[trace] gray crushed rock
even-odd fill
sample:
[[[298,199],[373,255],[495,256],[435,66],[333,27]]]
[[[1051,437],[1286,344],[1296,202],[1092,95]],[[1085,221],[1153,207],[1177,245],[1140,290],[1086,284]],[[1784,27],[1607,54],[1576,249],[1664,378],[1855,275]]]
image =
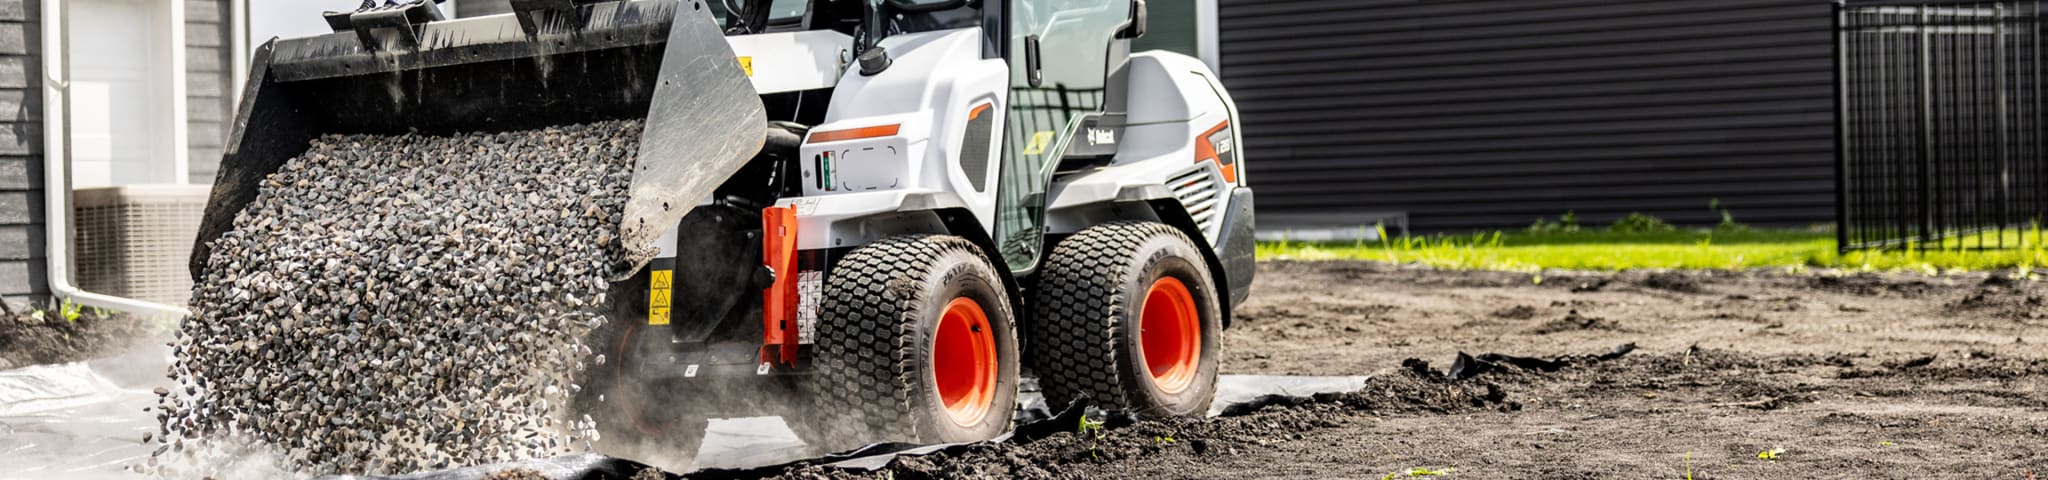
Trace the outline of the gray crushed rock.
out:
[[[587,417],[571,420],[564,408],[578,388],[571,380],[591,351],[579,341],[604,320],[597,312],[624,253],[615,238],[641,128],[637,121],[613,121],[532,131],[445,136],[324,136],[262,183],[258,196],[214,245],[205,276],[194,289],[191,317],[182,322],[173,343],[172,388],[161,390],[156,454],[139,470],[164,476],[220,475],[226,463],[258,452],[278,470],[306,474],[391,474],[550,456],[588,449],[596,428]]]

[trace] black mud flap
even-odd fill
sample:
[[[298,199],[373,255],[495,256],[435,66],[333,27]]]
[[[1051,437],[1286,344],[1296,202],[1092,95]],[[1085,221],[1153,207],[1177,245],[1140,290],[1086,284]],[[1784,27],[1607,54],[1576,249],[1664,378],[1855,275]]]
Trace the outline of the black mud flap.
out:
[[[1230,206],[1225,215],[1217,247],[1217,254],[1226,272],[1229,307],[1241,306],[1249,296],[1256,272],[1256,229],[1253,190],[1249,187],[1236,187],[1231,194]]]

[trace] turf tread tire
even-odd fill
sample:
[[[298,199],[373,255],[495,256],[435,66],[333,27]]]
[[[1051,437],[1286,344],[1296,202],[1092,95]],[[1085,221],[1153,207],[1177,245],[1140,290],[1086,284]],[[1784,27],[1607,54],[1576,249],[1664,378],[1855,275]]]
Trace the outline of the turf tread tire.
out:
[[[855,250],[836,264],[827,279],[815,337],[817,373],[810,396],[817,410],[803,415],[808,437],[824,437],[825,448],[842,448],[882,440],[921,442],[961,441],[946,438],[932,426],[932,409],[929,400],[921,400],[924,365],[930,355],[918,341],[928,341],[926,315],[939,315],[944,307],[933,309],[934,282],[958,280],[986,287],[979,300],[991,323],[1005,370],[998,378],[998,393],[989,416],[995,434],[1007,431],[1016,394],[1018,350],[1014,315],[1002,287],[1002,279],[977,246],[964,238],[939,235],[915,235],[886,238]]]
[[[1034,317],[1026,329],[1030,360],[1048,405],[1056,409],[1084,398],[1094,407],[1128,410],[1146,416],[1203,415],[1213,401],[1216,364],[1220,355],[1220,316],[1213,279],[1195,244],[1177,228],[1155,222],[1123,221],[1093,226],[1060,241],[1044,262],[1033,299]],[[1169,403],[1142,390],[1150,383],[1149,373],[1135,367],[1143,362],[1126,356],[1138,354],[1128,343],[1125,315],[1138,313],[1145,291],[1156,277],[1166,271],[1176,272],[1191,291],[1203,316],[1203,367],[1190,392]]]

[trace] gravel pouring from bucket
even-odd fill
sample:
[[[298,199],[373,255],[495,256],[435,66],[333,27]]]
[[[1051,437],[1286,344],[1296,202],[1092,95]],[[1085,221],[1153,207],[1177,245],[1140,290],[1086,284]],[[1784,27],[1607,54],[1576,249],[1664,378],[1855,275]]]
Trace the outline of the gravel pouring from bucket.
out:
[[[768,121],[760,99],[704,1],[642,0],[593,3],[582,0],[514,0],[515,13],[442,21],[432,2],[424,2],[327,15],[335,34],[267,41],[256,50],[234,126],[188,268],[200,279],[213,241],[231,229],[234,218],[255,198],[262,180],[304,151],[315,137],[328,134],[442,134],[514,131],[618,119],[641,119],[646,122],[619,233],[631,272],[655,256],[654,241],[762,149]]]

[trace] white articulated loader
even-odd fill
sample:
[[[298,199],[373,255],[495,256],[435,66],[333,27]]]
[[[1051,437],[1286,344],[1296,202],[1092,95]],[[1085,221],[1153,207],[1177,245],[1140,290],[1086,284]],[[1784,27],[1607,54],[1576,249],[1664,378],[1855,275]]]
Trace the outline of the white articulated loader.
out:
[[[1010,429],[1021,374],[1033,374],[1055,407],[1075,400],[1157,416],[1205,414],[1214,394],[1222,334],[1233,306],[1245,300],[1254,274],[1252,191],[1246,186],[1234,103],[1208,66],[1185,54],[1129,51],[1147,27],[1144,0],[513,0],[513,14],[443,21],[431,3],[408,3],[329,15],[337,34],[275,41],[261,49],[194,262],[204,267],[205,247],[249,201],[257,183],[319,134],[494,131],[623,118],[646,119],[620,238],[645,266],[614,284],[614,317],[591,342],[610,361],[590,367],[577,407],[592,412],[611,447],[653,446],[688,457],[709,418],[780,415],[814,448],[839,448],[872,441],[953,442],[989,439]]]

